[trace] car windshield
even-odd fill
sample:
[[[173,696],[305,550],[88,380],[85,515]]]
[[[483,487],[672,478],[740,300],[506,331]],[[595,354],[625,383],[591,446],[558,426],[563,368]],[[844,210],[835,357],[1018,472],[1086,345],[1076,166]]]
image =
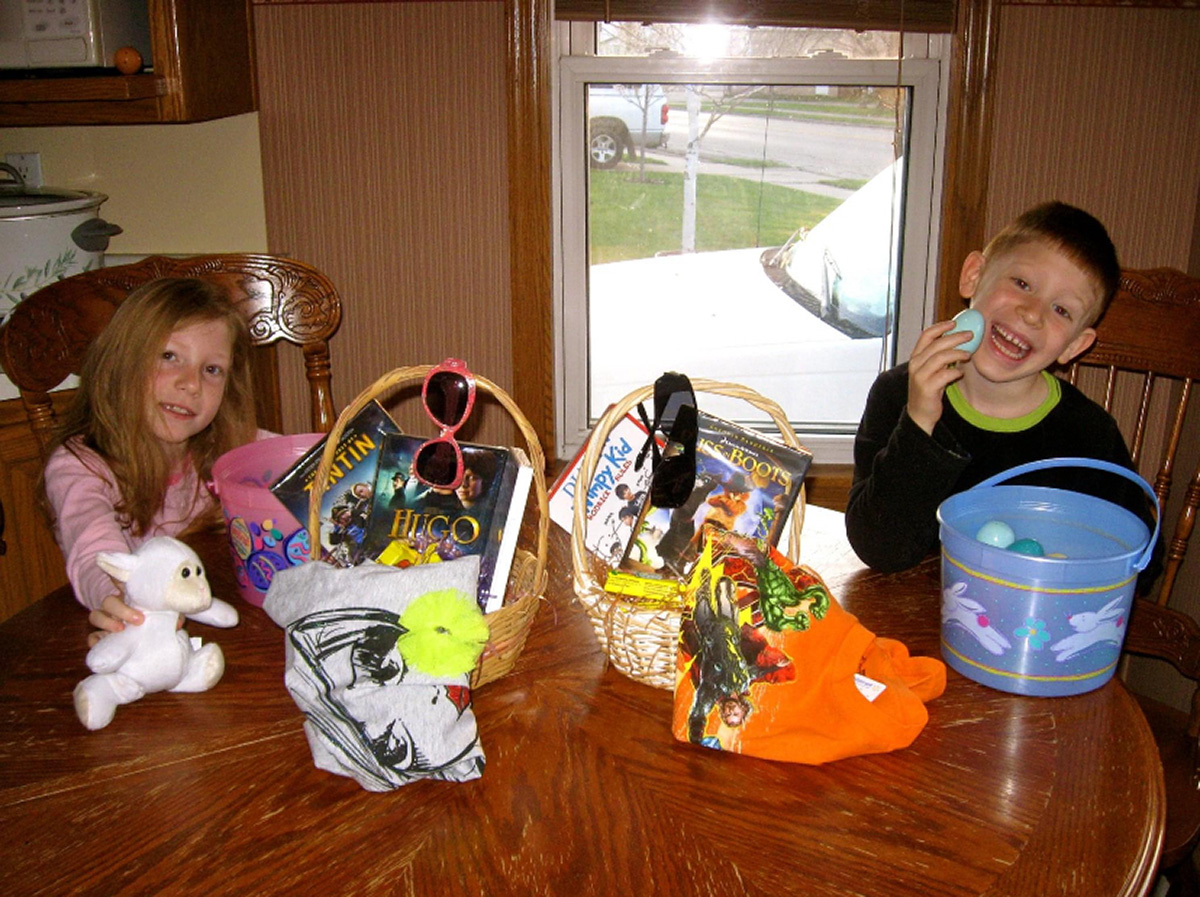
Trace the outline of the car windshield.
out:
[[[887,335],[894,324],[900,231],[899,206],[892,203],[903,168],[899,161],[881,171],[810,230],[801,227],[778,252],[763,255],[767,273],[779,287],[813,314],[855,339]]]
[[[885,365],[894,327],[900,226],[898,197],[902,184],[902,166],[889,160],[857,189],[833,188],[825,204],[831,210],[810,227],[793,223],[775,245],[715,251],[661,252],[651,257],[604,262],[594,257],[589,272],[589,323],[591,344],[607,348],[591,355],[591,407],[594,414],[669,368],[688,372],[694,376],[744,384],[781,404],[792,423],[827,432],[852,432],[857,425],[867,390]],[[756,414],[741,400],[713,397],[705,407],[718,416],[765,421],[766,413]],[[759,172],[709,163],[705,169],[744,183]],[[668,147],[674,140],[673,126],[668,127]]]

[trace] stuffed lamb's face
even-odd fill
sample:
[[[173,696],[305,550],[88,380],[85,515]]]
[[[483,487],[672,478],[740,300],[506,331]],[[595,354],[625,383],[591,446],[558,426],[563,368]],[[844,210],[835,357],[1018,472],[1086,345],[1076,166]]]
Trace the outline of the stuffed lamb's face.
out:
[[[184,561],[177,565],[168,577],[163,593],[163,603],[166,609],[174,610],[185,615],[197,613],[209,607],[212,602],[211,589],[198,558],[195,562]]]
[[[159,537],[147,541],[133,554],[103,552],[98,555],[97,562],[106,572],[124,584],[126,602],[144,610],[169,610],[185,615],[195,614],[207,609],[212,603],[211,590],[200,561],[194,551],[180,541],[166,537]]]

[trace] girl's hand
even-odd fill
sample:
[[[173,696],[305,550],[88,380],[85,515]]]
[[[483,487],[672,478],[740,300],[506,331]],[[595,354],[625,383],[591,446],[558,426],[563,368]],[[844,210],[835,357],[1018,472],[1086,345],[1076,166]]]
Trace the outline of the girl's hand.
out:
[[[102,638],[109,633],[122,631],[127,624],[139,625],[145,620],[142,612],[127,605],[120,594],[115,593],[106,597],[102,602],[100,608],[92,610],[89,615],[89,622],[98,630],[88,635],[88,646],[92,647]]]
[[[89,612],[89,622],[98,629],[89,634],[87,642],[89,649],[111,632],[118,632],[124,629],[126,625],[139,625],[144,622],[144,616],[141,611],[131,607],[124,602],[120,594],[111,594],[104,599],[100,608]],[[185,619],[181,614],[177,621],[177,629],[183,628]]]
[[[926,433],[931,434],[942,413],[942,400],[946,387],[963,376],[963,372],[955,365],[969,360],[971,354],[956,347],[971,340],[972,334],[964,330],[947,336],[954,325],[954,321],[942,321],[926,329],[920,336],[909,361],[908,412],[910,418]]]

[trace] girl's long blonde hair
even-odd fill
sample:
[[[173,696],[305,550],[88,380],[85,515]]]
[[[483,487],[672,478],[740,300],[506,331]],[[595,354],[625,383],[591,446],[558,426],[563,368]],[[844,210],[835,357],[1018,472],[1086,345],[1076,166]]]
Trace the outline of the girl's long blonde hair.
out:
[[[249,356],[251,345],[247,324],[221,288],[208,281],[192,278],[163,278],[144,285],[132,291],[85,353],[77,393],[63,415],[49,450],[62,446],[74,453],[81,444],[103,458],[111,470],[121,497],[118,509],[121,524],[141,536],[164,503],[171,466],[147,418],[149,381],[165,344],[174,331],[199,323],[226,321],[231,335],[232,353],[223,398],[212,424],[189,440],[189,455],[198,475],[198,487],[210,478],[212,465],[222,453],[255,439],[256,424]]]

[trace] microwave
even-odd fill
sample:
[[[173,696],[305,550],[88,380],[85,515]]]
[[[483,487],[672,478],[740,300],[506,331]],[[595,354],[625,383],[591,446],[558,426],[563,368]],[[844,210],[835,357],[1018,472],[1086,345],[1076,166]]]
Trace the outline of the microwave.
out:
[[[114,55],[119,48],[133,46],[149,64],[151,57],[148,0],[0,0],[0,70],[114,66]]]

